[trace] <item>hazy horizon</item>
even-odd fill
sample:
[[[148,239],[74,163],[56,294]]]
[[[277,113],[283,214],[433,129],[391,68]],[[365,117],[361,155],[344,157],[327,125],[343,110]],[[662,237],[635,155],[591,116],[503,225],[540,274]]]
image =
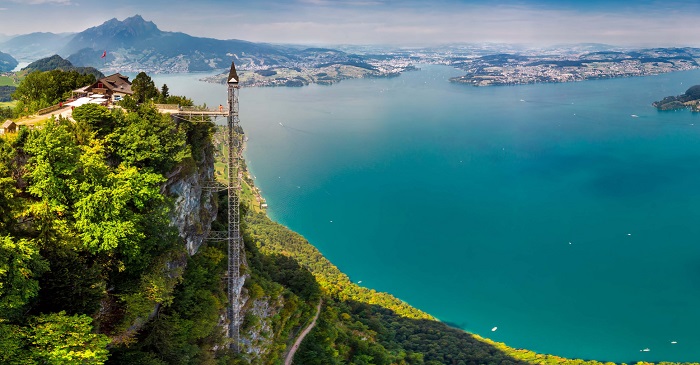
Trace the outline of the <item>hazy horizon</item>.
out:
[[[615,46],[699,46],[700,41],[687,36],[700,32],[700,22],[696,21],[700,4],[690,1],[663,2],[650,0],[604,1],[595,0],[582,4],[574,0],[500,1],[486,5],[476,1],[440,0],[428,2],[409,0],[265,0],[252,3],[220,0],[204,0],[196,4],[190,2],[157,0],[146,3],[134,0],[125,0],[108,4],[70,0],[0,0],[0,34],[17,35],[39,32],[65,33],[78,32],[99,25],[112,18],[123,19],[138,14],[148,21],[153,21],[161,30],[182,32],[195,36],[222,39],[239,39],[256,42],[291,44],[342,45],[422,46],[461,43],[500,43],[539,47],[561,44],[602,43]]]

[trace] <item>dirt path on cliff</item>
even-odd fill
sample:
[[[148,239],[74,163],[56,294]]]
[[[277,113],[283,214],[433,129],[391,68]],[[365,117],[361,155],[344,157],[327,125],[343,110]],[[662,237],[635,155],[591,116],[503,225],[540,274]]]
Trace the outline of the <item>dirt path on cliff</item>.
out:
[[[295,354],[299,346],[308,333],[315,327],[317,320],[319,316],[322,304],[322,298],[318,304],[316,313],[312,321],[301,333],[291,348],[285,359],[285,365],[291,365]]]

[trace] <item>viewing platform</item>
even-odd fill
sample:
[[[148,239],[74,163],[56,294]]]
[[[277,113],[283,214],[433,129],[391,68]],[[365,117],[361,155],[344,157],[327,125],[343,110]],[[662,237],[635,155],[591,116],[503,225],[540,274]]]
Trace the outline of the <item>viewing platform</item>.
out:
[[[195,122],[207,121],[206,118],[219,118],[226,117],[230,114],[228,108],[222,106],[211,108],[207,108],[199,106],[180,106],[176,104],[155,104],[156,109],[161,113],[166,113],[188,120]]]

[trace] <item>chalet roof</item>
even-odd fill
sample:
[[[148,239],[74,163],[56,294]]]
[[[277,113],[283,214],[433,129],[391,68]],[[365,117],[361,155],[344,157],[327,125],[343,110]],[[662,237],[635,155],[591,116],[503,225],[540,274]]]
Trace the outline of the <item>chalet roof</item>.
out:
[[[128,77],[120,74],[121,73],[117,73],[100,79],[90,88],[95,88],[98,83],[102,83],[105,88],[113,92],[117,92],[132,95],[131,83],[128,79]]]
[[[9,128],[16,125],[15,124],[12,120],[7,120],[2,124],[2,128],[5,129]]]

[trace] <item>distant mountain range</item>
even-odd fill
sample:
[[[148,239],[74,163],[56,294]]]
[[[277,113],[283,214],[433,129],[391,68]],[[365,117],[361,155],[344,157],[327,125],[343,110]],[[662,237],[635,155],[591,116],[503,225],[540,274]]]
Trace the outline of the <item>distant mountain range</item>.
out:
[[[0,51],[5,52],[10,54],[18,60],[22,62],[30,62],[56,54],[71,40],[75,33],[63,33],[59,34],[42,32],[38,32],[17,36],[0,43]]]
[[[144,20],[139,14],[122,20],[111,19],[100,25],[75,34],[34,33],[12,38],[0,44],[0,50],[16,56],[20,60],[27,62],[55,54],[61,55],[76,66],[91,66],[104,71],[135,72],[177,72],[206,71],[227,68],[233,59],[240,69],[257,69],[283,65],[290,65],[296,62],[322,59],[326,62],[347,62],[353,59],[341,51],[321,49],[307,49],[236,40],[223,40],[191,36],[185,33],[162,31],[153,22]]]
[[[145,21],[141,16],[137,15],[121,21],[113,18],[99,26],[88,29],[75,35],[72,40],[65,45],[59,54],[66,55],[73,64],[126,71],[176,72],[203,71],[228,67],[232,59],[236,60],[240,68],[245,68],[260,65],[278,64],[290,61],[293,57],[286,48],[238,40],[221,40],[209,38],[194,37],[184,33],[161,31],[153,22]],[[106,58],[101,57],[106,50]]]
[[[122,20],[112,19],[78,33],[33,33],[12,38],[0,43],[0,52],[5,52],[21,62],[31,62],[57,53],[77,67],[93,67],[105,73],[120,72],[135,72],[161,73],[226,70],[233,59],[242,76],[249,75],[248,82],[257,86],[305,84],[305,82],[335,82],[345,78],[388,76],[395,75],[419,63],[450,65],[465,70],[467,75],[451,80],[476,85],[519,84],[538,82],[557,82],[644,75],[700,68],[700,48],[657,48],[637,50],[596,43],[560,45],[537,49],[528,49],[523,45],[486,43],[472,44],[456,44],[422,48],[346,47],[342,50],[249,42],[235,39],[223,40],[193,36],[179,32],[162,31],[152,22],[137,15]],[[12,60],[0,54],[0,70],[10,67]],[[354,69],[346,70],[328,66],[348,66]]]
[[[9,54],[1,52],[0,53],[0,72],[6,72],[11,71],[18,66],[18,61]]]

